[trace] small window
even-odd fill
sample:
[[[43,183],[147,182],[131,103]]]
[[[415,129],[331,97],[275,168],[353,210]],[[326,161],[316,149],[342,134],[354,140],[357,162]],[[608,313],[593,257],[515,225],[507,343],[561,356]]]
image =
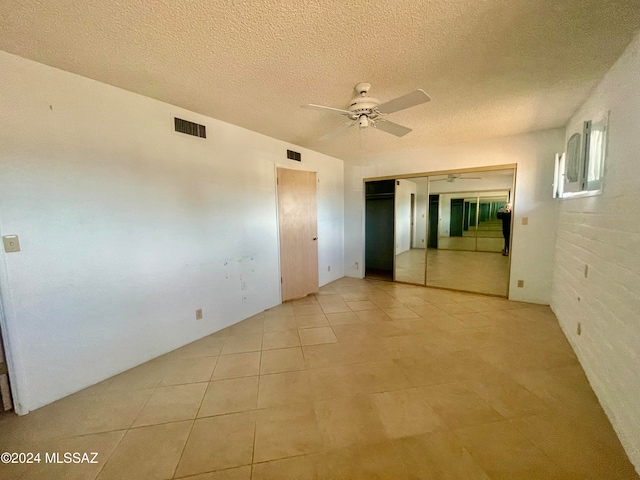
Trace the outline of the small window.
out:
[[[605,143],[606,125],[605,118],[597,122],[591,122],[589,136],[588,161],[586,171],[586,191],[601,191],[604,171]]]
[[[566,153],[556,155],[553,196],[563,198],[597,195],[601,194],[603,189],[603,181],[606,152],[607,130],[607,116],[597,121],[588,120],[583,123],[583,133],[574,132],[570,137],[567,143]]]

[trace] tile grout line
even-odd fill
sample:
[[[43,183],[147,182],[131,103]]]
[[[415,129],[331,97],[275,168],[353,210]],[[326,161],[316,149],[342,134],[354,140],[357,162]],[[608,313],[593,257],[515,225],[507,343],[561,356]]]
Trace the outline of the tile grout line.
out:
[[[113,456],[119,446],[132,428],[132,426],[140,415],[150,400],[157,390],[159,385],[162,380],[159,380],[152,392],[147,399],[136,416],[132,421],[130,425],[125,430],[125,432],[121,438],[118,442],[109,456],[102,465],[95,477],[97,479],[104,469],[109,461]],[[101,433],[107,433],[105,432],[98,432]],[[117,429],[112,431],[118,431]]]
[[[190,438],[197,419],[197,414],[196,412],[196,416],[191,422],[191,427],[188,434],[186,439],[175,467],[171,478],[175,478],[176,473],[184,455],[185,450]],[[204,401],[204,397],[203,395],[203,399]]]

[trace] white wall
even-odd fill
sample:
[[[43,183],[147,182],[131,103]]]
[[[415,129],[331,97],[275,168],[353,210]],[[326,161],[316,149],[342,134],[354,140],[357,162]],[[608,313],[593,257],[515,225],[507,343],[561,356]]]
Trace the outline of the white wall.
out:
[[[640,293],[640,210],[638,203],[640,187],[640,40],[639,34],[568,124],[567,132],[582,131],[582,122],[589,119],[598,120],[609,110],[608,155],[606,160],[603,195],[589,198],[559,200],[560,209],[551,306],[579,358],[592,386],[636,469],[640,472]],[[582,335],[577,335],[577,321],[582,323]],[[584,266],[588,264],[588,277],[584,276]]]
[[[564,129],[556,129],[514,136],[447,146],[426,148],[382,155],[373,155],[365,166],[345,162],[345,275],[362,277],[362,268],[354,268],[357,261],[360,267],[363,263],[364,227],[364,210],[363,179],[398,174],[409,174],[474,167],[516,163],[518,167],[514,211],[515,221],[511,259],[510,299],[548,304],[551,296],[550,279],[552,275],[558,205],[551,197],[555,153],[562,148],[564,141]],[[525,280],[524,288],[516,288],[517,280]],[[528,226],[521,225],[522,216],[528,217]]]
[[[408,180],[399,180],[399,185],[396,186],[395,197],[396,251],[396,255],[404,252],[410,250],[411,218],[411,194],[416,194],[417,185],[413,182]]]
[[[427,228],[428,190],[427,181],[417,181],[416,200],[416,205],[415,214],[416,216],[414,228],[415,228],[414,235],[414,248],[426,248],[427,242]]]
[[[286,159],[286,143],[91,80],[0,52],[0,233],[20,235],[21,253],[3,253],[0,286],[4,311],[3,331],[8,350],[17,410],[25,413],[280,303],[276,206],[275,165],[318,171],[319,284],[343,277],[343,161],[296,147],[302,154],[302,164]],[[172,132],[171,113],[207,126],[207,140]],[[241,303],[240,271],[245,270],[247,302]],[[195,322],[195,309],[203,307],[204,319]]]

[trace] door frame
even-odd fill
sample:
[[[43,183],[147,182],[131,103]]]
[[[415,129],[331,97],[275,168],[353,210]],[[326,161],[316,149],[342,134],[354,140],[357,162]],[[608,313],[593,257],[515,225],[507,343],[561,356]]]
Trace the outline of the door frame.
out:
[[[415,236],[416,238],[415,225],[416,194],[410,192],[410,249],[415,248]]]
[[[28,413],[21,406],[18,387],[17,386],[17,377],[13,360],[13,354],[11,340],[6,320],[8,316],[12,316],[11,312],[7,312],[6,305],[11,305],[4,293],[8,290],[7,286],[8,282],[6,263],[3,257],[2,262],[4,268],[0,269],[0,328],[6,364],[7,364],[7,374],[9,378],[9,386],[14,412],[19,415],[23,415]]]

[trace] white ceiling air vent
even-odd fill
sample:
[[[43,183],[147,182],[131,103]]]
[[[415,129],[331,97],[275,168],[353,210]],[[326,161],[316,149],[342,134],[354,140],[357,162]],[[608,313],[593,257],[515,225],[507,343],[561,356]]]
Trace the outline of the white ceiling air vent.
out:
[[[203,125],[181,119],[177,117],[174,117],[174,128],[176,132],[182,133],[202,138],[206,138],[206,127]]]

